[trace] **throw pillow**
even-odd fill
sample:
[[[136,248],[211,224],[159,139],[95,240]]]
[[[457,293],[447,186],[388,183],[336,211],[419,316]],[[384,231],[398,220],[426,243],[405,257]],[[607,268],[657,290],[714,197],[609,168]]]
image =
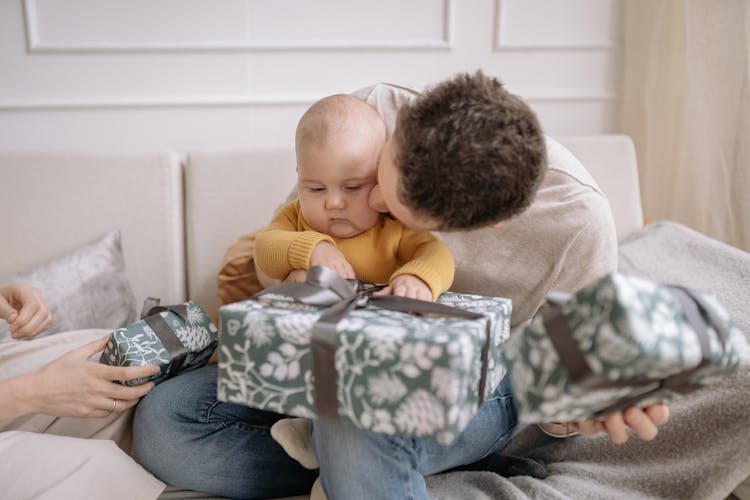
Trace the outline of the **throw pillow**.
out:
[[[91,328],[115,329],[133,322],[137,319],[137,308],[134,295],[126,273],[119,231],[113,231],[93,242],[86,244],[62,256],[50,260],[28,273],[0,278],[0,285],[16,282],[26,282],[40,289],[53,318],[51,327],[40,335],[48,335],[63,331]],[[0,342],[12,341],[7,322],[0,320]]]

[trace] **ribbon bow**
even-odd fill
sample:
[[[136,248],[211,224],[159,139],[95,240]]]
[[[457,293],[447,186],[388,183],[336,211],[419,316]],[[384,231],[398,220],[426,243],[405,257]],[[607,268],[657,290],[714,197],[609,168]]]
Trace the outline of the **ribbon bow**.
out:
[[[312,353],[316,412],[320,418],[338,419],[337,382],[335,367],[336,330],[339,322],[353,309],[366,307],[369,303],[381,308],[416,315],[436,315],[476,320],[486,317],[484,315],[440,304],[403,297],[389,296],[375,296],[371,294],[384,286],[366,286],[358,281],[347,281],[331,269],[324,266],[314,266],[309,268],[305,283],[283,283],[269,288],[256,294],[253,298],[272,293],[288,296],[302,303],[319,306],[327,306],[312,329],[311,346]],[[491,336],[490,325],[487,320],[485,340],[482,350],[482,371],[479,390],[481,405],[486,380],[487,360]]]

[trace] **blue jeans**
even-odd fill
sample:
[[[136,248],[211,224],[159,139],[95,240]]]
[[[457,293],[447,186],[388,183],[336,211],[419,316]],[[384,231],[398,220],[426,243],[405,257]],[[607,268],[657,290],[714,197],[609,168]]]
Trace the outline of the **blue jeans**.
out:
[[[517,426],[517,417],[512,395],[506,379],[499,386],[480,408],[460,437],[449,446],[442,446],[431,440],[393,436],[364,431],[347,424],[326,420],[316,420],[312,425],[312,436],[313,444],[320,466],[320,474],[323,488],[329,500],[346,499],[424,499],[428,499],[424,476],[444,471],[458,466],[475,462],[505,447],[512,437]]]
[[[288,456],[270,435],[270,428],[282,415],[235,404],[219,402],[216,396],[217,366],[211,365],[186,373],[157,385],[136,407],[133,442],[137,460],[145,467],[164,482],[180,488],[195,490],[232,498],[268,498],[307,494],[317,476],[317,471],[309,471]]]
[[[270,426],[284,416],[229,403],[221,403],[216,398],[216,366],[212,365],[178,376],[155,387],[137,406],[134,427],[134,446],[137,460],[160,479],[175,486],[233,498],[266,498],[307,494],[318,472],[304,469],[286,454],[270,435]],[[312,439],[321,468],[323,486],[329,499],[361,499],[428,498],[423,476],[473,462],[501,449],[508,443],[517,425],[516,412],[508,384],[504,381],[479,410],[459,439],[450,446],[442,446],[428,439],[411,439],[363,431],[346,424],[323,420],[316,421],[313,426]]]

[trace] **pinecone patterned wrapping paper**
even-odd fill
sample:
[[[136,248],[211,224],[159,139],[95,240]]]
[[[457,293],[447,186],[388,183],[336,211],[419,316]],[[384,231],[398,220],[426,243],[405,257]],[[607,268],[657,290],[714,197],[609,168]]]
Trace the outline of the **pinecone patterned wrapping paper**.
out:
[[[524,331],[514,334],[502,348],[520,421],[531,423],[578,420],[599,417],[624,408],[674,400],[702,387],[719,384],[739,367],[750,365],[750,351],[744,335],[729,317],[729,313],[713,295],[657,283],[652,281],[613,273],[572,295],[555,300],[557,307],[537,316]]]
[[[171,340],[160,336],[149,323],[148,317],[125,327],[113,331],[100,359],[102,363],[115,366],[138,366],[150,364],[160,365],[161,369],[159,373],[149,378],[132,379],[122,383],[126,385],[139,385],[150,380],[158,383],[179,373],[203,366],[208,361],[218,342],[218,329],[199,305],[192,301],[180,306],[166,306],[163,311],[156,313],[168,327]],[[184,310],[183,318],[173,310]]]
[[[483,314],[484,318],[473,320],[446,317],[420,316],[381,309],[372,305],[351,311],[337,326],[335,359],[338,411],[339,418],[363,429],[389,434],[431,438],[442,444],[449,444],[455,440],[474,415],[482,398],[494,390],[506,373],[498,350],[510,333],[511,300],[447,292],[439,296],[438,303]],[[227,305],[220,309],[221,321],[218,399],[294,416],[316,418],[315,393],[312,373],[311,330],[324,308],[304,304],[282,295],[269,294],[258,298]],[[487,321],[490,331],[485,386],[480,389],[482,378],[482,350],[487,340]]]

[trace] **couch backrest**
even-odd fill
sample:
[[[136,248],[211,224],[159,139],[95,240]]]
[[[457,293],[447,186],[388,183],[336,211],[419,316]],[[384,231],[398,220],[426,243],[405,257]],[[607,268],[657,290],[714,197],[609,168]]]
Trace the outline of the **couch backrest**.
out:
[[[190,154],[185,167],[186,227],[187,254],[188,296],[200,304],[212,317],[216,317],[217,309],[216,304],[217,276],[225,251],[235,238],[265,226],[270,220],[277,207],[284,201],[296,181],[294,152],[290,150],[264,151],[246,151]]]
[[[113,154],[15,153],[0,152],[0,278],[28,272],[48,259],[61,255],[93,240],[114,229],[120,229],[126,266],[137,301],[142,301],[147,295],[158,296],[165,303],[183,300],[186,292],[185,281],[182,176],[180,160],[175,153]]]
[[[608,199],[614,216],[619,241],[643,227],[643,214],[641,204],[636,154],[633,142],[627,135],[597,135],[593,136],[560,137],[556,139],[573,153],[591,174]]]
[[[203,153],[189,156],[186,168],[187,264],[189,297],[197,301],[211,314],[216,314],[216,275],[226,248],[237,237],[259,228],[268,223],[274,211],[286,197],[295,183],[294,155],[292,151],[280,150],[276,151],[249,151],[229,153]],[[632,141],[625,136],[562,137],[559,141],[571,151],[591,173],[601,188],[610,199],[619,240],[643,226],[636,162]]]
[[[264,226],[281,202],[286,198],[295,181],[294,156],[291,150],[247,151],[190,154],[183,169],[176,154],[170,152],[137,154],[0,153],[0,232],[1,238],[0,278],[28,270],[44,261],[90,241],[113,229],[121,229],[126,265],[138,301],[147,295],[160,296],[164,302],[179,302],[188,297],[197,301],[213,316],[216,312],[216,275],[227,247],[236,237]],[[642,219],[635,154],[632,142],[626,136],[591,136],[559,138],[588,169],[610,200],[620,240],[641,227]]]

